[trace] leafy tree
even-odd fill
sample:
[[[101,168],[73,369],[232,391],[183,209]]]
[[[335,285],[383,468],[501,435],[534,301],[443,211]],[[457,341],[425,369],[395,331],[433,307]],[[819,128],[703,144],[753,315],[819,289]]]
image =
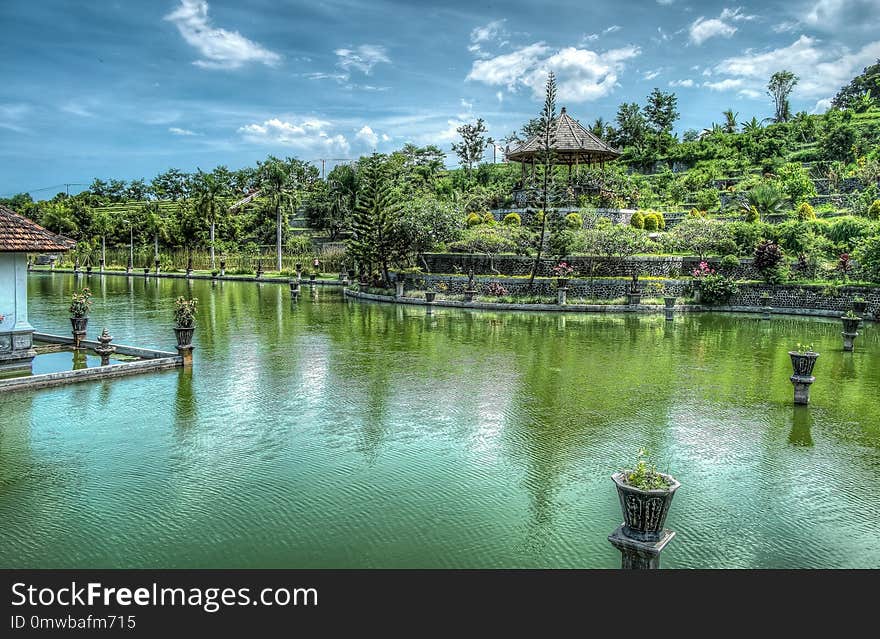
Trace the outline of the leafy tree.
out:
[[[158,199],[163,200],[179,201],[185,198],[188,194],[189,176],[185,173],[176,168],[172,168],[167,171],[156,176],[151,182],[151,189]]]
[[[680,116],[677,110],[677,96],[671,92],[667,93],[655,88],[648,97],[643,112],[645,120],[655,134],[666,133],[671,130],[675,122]]]
[[[876,63],[864,68],[863,73],[852,79],[849,84],[841,88],[832,101],[832,107],[836,109],[852,109],[857,110],[866,107],[877,106],[880,99],[880,58]],[[868,104],[864,104],[867,97]]]
[[[228,194],[231,176],[226,166],[219,166],[211,173],[206,173],[199,168],[193,178],[193,189],[195,197],[195,206],[198,213],[209,225],[209,245],[211,268],[215,268],[215,235],[216,227],[221,210],[225,212],[225,207],[222,202],[223,197]],[[158,256],[158,244],[155,250]]]
[[[41,220],[41,225],[49,230],[63,235],[78,231],[78,227],[73,217],[70,207],[61,202],[49,202],[43,208],[43,212]]]
[[[283,215],[294,210],[303,191],[308,188],[316,181],[318,176],[316,168],[294,158],[282,160],[270,155],[266,160],[258,164],[258,182],[261,193],[268,203],[269,209],[274,213],[276,236],[276,269],[282,271],[282,250],[284,236],[288,226]]]
[[[452,143],[452,151],[458,155],[460,162],[470,176],[474,164],[480,163],[487,144],[487,139],[484,134],[488,131],[482,118],[479,118],[474,124],[463,124],[456,129],[462,139],[461,143]]]
[[[749,121],[741,123],[742,129],[744,133],[751,134],[755,134],[763,129],[763,123],[754,116]]]
[[[154,250],[154,261],[159,259],[159,243],[160,239],[167,242],[170,238],[168,221],[163,215],[158,202],[148,202],[142,206],[140,212],[145,231],[153,236]]]
[[[773,99],[775,111],[774,121],[778,123],[783,122],[787,122],[791,116],[789,97],[795,85],[798,83],[799,79],[795,74],[786,70],[775,72],[771,77],[767,89],[768,94]]]
[[[389,267],[399,251],[394,232],[395,217],[400,209],[388,170],[385,157],[375,153],[362,164],[359,178],[357,203],[353,218],[354,237],[348,241],[348,249],[354,259],[358,260],[367,272],[371,271],[374,264],[379,266],[383,281],[390,286]]]
[[[785,194],[777,187],[773,183],[765,182],[758,185],[746,193],[744,199],[740,201],[740,206],[748,215],[753,207],[758,213],[762,221],[769,215],[779,214],[785,207]]]
[[[614,143],[618,148],[632,147],[639,149],[643,148],[645,143],[647,132],[647,123],[641,109],[637,103],[624,103],[619,106],[615,119],[617,125]]]

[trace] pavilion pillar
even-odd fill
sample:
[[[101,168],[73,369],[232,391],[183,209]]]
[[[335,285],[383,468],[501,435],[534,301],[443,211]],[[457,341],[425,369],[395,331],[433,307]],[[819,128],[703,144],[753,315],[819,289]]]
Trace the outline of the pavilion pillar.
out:
[[[9,273],[11,277],[0,277],[0,314],[4,318],[0,322],[0,376],[7,373],[25,372],[30,371],[32,361],[36,353],[33,347],[33,326],[28,322],[27,303],[27,253],[13,253],[0,253],[0,273]]]

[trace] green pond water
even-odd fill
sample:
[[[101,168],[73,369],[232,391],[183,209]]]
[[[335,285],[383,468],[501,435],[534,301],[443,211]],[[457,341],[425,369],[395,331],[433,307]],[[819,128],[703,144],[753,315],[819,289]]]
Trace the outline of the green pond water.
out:
[[[622,520],[610,474],[645,447],[682,482],[666,524],[679,534],[664,554],[664,567],[880,567],[880,401],[880,324],[865,326],[852,354],[841,352],[840,321],[776,317],[770,323],[748,315],[690,315],[668,323],[659,316],[514,313],[404,307],[344,300],[339,289],[319,288],[292,304],[284,285],[91,276],[88,281],[95,294],[89,337],[107,326],[116,342],[172,350],[171,308],[177,294],[199,298],[194,368],[0,396],[0,567],[618,567],[619,555],[605,539]],[[29,279],[31,321],[43,332],[69,333],[66,305],[75,285],[72,275],[33,275]],[[810,341],[820,353],[810,408],[793,408],[788,348]]]

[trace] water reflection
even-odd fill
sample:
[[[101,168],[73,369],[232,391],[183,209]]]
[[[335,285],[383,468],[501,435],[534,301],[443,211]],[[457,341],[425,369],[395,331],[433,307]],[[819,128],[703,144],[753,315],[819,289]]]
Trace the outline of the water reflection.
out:
[[[813,447],[813,441],[811,431],[813,421],[812,412],[809,406],[798,406],[793,406],[792,421],[792,427],[788,439],[790,443],[798,446]]]

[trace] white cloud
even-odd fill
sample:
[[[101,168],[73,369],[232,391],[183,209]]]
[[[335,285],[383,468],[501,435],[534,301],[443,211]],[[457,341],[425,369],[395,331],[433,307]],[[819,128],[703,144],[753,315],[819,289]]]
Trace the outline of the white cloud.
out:
[[[664,6],[668,6],[673,4],[675,0],[656,0],[658,5]]]
[[[880,0],[819,0],[813,4],[804,17],[804,22],[811,26],[828,30],[843,28],[868,28],[877,29],[880,12]]]
[[[294,123],[274,118],[260,123],[253,123],[241,127],[237,130],[248,141],[263,144],[275,144],[294,148],[305,151],[322,151],[339,152],[345,154],[349,152],[350,145],[344,136],[340,134],[332,135],[327,129],[331,127],[331,123],[323,120],[313,119],[306,119],[298,123]]]
[[[742,89],[737,92],[738,96],[754,99],[760,98],[766,94],[760,91],[752,89]]]
[[[499,103],[503,102],[504,98],[504,95],[502,91],[497,91],[495,95]]]
[[[825,98],[817,101],[811,112],[814,114],[819,114],[824,113],[830,109],[833,101],[829,98]]]
[[[797,28],[797,23],[793,22],[789,22],[785,21],[785,22],[780,23],[773,26],[772,29],[774,33],[785,33],[793,31]]]
[[[60,107],[60,110],[67,113],[81,117],[94,117],[94,113],[90,109],[84,105],[76,102],[68,102]]]
[[[701,85],[713,91],[725,91],[739,88],[743,86],[743,80],[738,78],[734,79],[729,78],[715,82],[705,82]]]
[[[504,28],[505,19],[501,19],[492,21],[485,25],[476,27],[471,31],[470,38],[471,43],[468,47],[469,51],[480,56],[485,55],[482,50],[483,45],[502,39],[508,35]]]
[[[167,130],[172,134],[180,136],[194,136],[199,135],[191,130],[181,128],[177,127],[171,127]]]
[[[708,40],[717,37],[730,38],[737,32],[738,28],[732,25],[731,22],[746,21],[754,20],[756,16],[743,14],[741,8],[731,9],[725,8],[717,18],[706,19],[703,15],[696,19],[689,27],[689,38],[692,43],[699,45]]]
[[[643,80],[652,80],[659,76],[662,72],[662,69],[658,69],[647,71],[643,73]]]
[[[347,72],[354,68],[368,75],[372,72],[373,67],[380,63],[389,63],[391,62],[384,47],[380,45],[363,44],[353,49],[338,49],[334,52],[338,56],[337,64],[340,68]]]
[[[254,62],[272,66],[278,64],[281,59],[280,55],[265,48],[261,45],[246,38],[236,31],[231,31],[213,26],[208,15],[209,4],[201,0],[180,0],[180,6],[173,12],[165,16],[166,20],[173,22],[186,42],[197,49],[202,58],[193,63],[198,66],[213,69],[236,69],[247,63]]]
[[[539,42],[493,58],[475,61],[466,79],[494,86],[503,86],[513,93],[523,86],[529,88],[537,99],[543,96],[547,74],[552,70],[557,74],[558,100],[577,102],[593,100],[609,94],[617,84],[618,77],[625,67],[625,62],[639,55],[641,50],[633,45],[600,53],[585,49],[569,47],[553,52],[546,44]]]
[[[718,90],[741,88],[763,91],[771,75],[778,70],[787,69],[799,76],[800,80],[794,89],[795,93],[808,98],[826,98],[834,94],[864,67],[880,58],[880,40],[868,43],[855,52],[843,47],[829,45],[815,38],[803,35],[789,46],[762,52],[747,51],[744,55],[727,58],[713,68],[715,75],[728,76],[728,84]]]
[[[682,80],[678,80],[670,81],[669,84],[670,87],[679,87],[690,88],[695,86],[695,82],[691,79],[686,79]]]
[[[603,30],[602,34],[608,34],[616,32],[621,30],[623,28],[619,25],[613,25]]]
[[[382,141],[384,142],[388,142],[392,139],[391,138],[388,134],[383,133],[381,136]]]
[[[355,137],[358,140],[360,140],[366,143],[371,147],[375,147],[377,145],[379,138],[375,132],[368,126],[364,125],[357,133]]]
[[[22,121],[31,110],[29,105],[21,103],[0,103],[0,127],[20,133],[30,132],[26,127],[22,126]]]

